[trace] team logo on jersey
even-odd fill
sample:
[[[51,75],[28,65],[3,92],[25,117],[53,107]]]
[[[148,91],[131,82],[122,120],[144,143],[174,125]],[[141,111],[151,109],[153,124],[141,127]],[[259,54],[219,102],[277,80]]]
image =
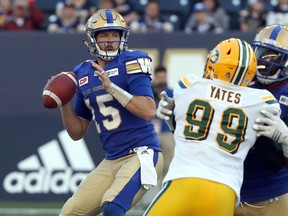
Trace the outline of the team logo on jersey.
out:
[[[280,100],[279,98],[279,103],[284,105],[288,106],[288,97],[281,95]]]
[[[80,87],[86,84],[88,84],[88,76],[86,76],[80,79],[79,80],[79,85]]]
[[[119,73],[118,68],[112,68],[114,69],[110,69],[105,71],[108,75],[110,77],[119,75]],[[95,71],[94,74],[94,76],[98,76],[96,72],[98,71]]]
[[[211,54],[211,63],[215,64],[218,60],[219,58],[219,50],[217,49],[213,49],[213,50]]]

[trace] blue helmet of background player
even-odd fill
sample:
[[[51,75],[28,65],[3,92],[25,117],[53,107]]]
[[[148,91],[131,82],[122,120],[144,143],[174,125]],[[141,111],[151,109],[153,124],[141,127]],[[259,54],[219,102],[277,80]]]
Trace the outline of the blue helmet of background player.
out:
[[[106,61],[110,61],[116,56],[120,54],[125,50],[128,49],[128,42],[129,30],[122,16],[113,9],[100,9],[92,15],[89,19],[86,24],[85,30],[86,34],[86,38],[84,42],[88,48],[91,55],[96,56]],[[99,47],[99,43],[97,43],[96,38],[97,33],[103,31],[107,31],[107,30],[111,31],[115,31],[115,30],[120,32],[120,37],[119,44],[118,48],[114,51],[107,51],[103,50]]]
[[[274,82],[284,80],[288,78],[288,27],[281,25],[272,25],[264,28],[257,34],[252,44],[254,50],[256,54],[258,62],[258,69],[256,75],[258,81],[263,84],[270,84]]]

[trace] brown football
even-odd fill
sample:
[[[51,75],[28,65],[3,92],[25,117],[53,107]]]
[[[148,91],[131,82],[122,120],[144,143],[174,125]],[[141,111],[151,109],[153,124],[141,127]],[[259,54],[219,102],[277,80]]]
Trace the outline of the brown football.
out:
[[[54,77],[50,80],[48,81],[43,90],[42,96],[43,106],[47,108],[52,109],[63,106],[64,105],[70,101],[73,97],[75,93],[77,88],[77,84],[76,75],[72,72],[62,72]]]

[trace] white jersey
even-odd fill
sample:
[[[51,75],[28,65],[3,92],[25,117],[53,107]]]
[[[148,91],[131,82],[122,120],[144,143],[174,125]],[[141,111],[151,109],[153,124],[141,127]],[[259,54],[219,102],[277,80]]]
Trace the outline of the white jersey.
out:
[[[176,124],[174,134],[175,144],[176,142],[174,157],[172,161],[168,172],[163,182],[175,179],[190,177],[200,178],[224,184],[230,187],[235,191],[237,198],[236,206],[239,202],[240,190],[243,179],[243,162],[249,150],[255,142],[256,138],[256,133],[252,128],[255,118],[260,115],[260,110],[268,107],[273,110],[276,114],[280,115],[280,107],[277,101],[269,91],[236,86],[226,82],[218,80],[210,80],[197,77],[192,75],[182,77],[174,91],[175,108],[174,112]]]

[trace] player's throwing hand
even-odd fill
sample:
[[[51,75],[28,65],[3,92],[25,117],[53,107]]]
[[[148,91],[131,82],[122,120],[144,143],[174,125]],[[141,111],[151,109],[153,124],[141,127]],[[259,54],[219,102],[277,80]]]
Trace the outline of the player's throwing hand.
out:
[[[106,89],[110,86],[111,82],[111,81],[108,75],[103,68],[96,63],[92,61],[91,62],[92,66],[96,71],[97,69],[96,73],[101,81],[102,81],[103,87]]]

